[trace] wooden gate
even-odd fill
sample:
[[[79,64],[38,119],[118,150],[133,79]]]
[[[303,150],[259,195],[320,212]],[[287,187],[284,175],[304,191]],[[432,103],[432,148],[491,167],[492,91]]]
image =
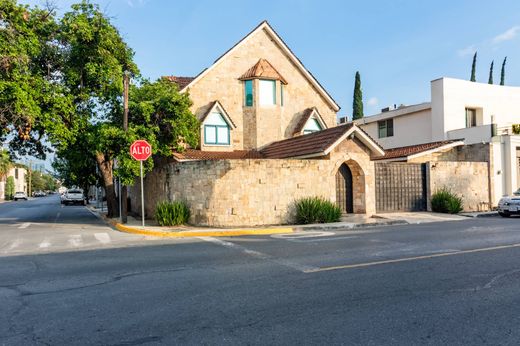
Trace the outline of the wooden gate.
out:
[[[375,163],[376,196],[376,212],[418,211],[422,211],[426,210],[427,193],[426,188],[426,164],[404,163]]]
[[[353,213],[353,190],[352,173],[350,169],[346,164],[342,164],[337,173],[336,174],[336,198],[338,206],[341,208],[342,213]]]

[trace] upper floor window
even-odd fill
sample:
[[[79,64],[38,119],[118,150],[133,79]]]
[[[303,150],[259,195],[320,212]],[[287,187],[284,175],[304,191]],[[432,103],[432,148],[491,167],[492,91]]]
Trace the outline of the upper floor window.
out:
[[[211,145],[230,145],[230,131],[229,126],[223,117],[221,113],[217,112],[213,112],[204,120],[204,143]]]
[[[244,81],[245,95],[245,105],[249,107],[252,107],[253,105],[253,81],[251,80],[246,80]]]
[[[477,126],[477,110],[475,109],[470,108],[466,108],[465,111],[466,124],[466,128],[473,127]]]
[[[274,80],[259,80],[259,102],[260,106],[265,106],[276,105],[276,81]]]
[[[393,126],[393,119],[385,119],[387,120],[378,121],[378,137],[380,138],[391,137],[394,135]]]
[[[320,131],[322,130],[322,127],[316,118],[310,118],[307,122],[303,130],[303,135],[307,134]]]

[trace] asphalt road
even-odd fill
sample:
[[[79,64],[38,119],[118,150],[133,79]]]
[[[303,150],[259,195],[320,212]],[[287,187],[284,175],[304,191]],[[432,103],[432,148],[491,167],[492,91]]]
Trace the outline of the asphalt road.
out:
[[[462,221],[366,229],[361,231],[344,231],[270,236],[181,240],[148,239],[113,231],[83,207],[61,207],[55,197],[26,202],[0,204],[0,345],[49,345],[258,344],[436,345],[517,345],[520,341],[520,219],[485,218]]]

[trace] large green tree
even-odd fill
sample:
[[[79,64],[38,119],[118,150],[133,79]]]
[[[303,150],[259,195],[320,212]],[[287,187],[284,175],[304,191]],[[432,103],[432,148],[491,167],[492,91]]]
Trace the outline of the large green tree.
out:
[[[477,56],[477,52],[475,52],[473,57],[471,71],[470,81],[472,82],[476,82],[476,68]]]
[[[357,71],[355,77],[355,81],[353,97],[353,120],[359,119],[363,117],[364,116],[363,109],[363,101],[361,85],[361,79],[359,71]]]
[[[493,72],[494,66],[494,62],[493,60],[490,66],[488,82],[488,84],[493,84]]]

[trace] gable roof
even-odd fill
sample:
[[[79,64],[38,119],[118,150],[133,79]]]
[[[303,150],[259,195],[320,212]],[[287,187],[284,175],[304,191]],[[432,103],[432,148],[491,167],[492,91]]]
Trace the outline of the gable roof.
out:
[[[407,160],[424,155],[432,153],[450,149],[454,147],[464,145],[464,139],[457,139],[455,140],[449,140],[425,143],[414,145],[394,148],[385,150],[385,155],[375,158],[371,158],[374,160],[397,161],[402,161]]]
[[[323,119],[316,108],[317,107],[310,107],[312,108],[307,108],[303,113],[293,133],[293,137],[295,135],[301,134],[306,124],[311,117],[311,116],[315,115],[319,123],[322,127],[322,129],[327,129],[326,123],[323,120]]]
[[[352,123],[337,126],[324,130],[271,143],[259,151],[267,158],[275,158],[279,159],[286,158],[308,158],[324,156],[331,152],[334,148],[346,138],[352,134],[356,135],[374,154],[374,156],[380,156],[384,155],[384,150],[362,130]]]
[[[227,112],[218,100],[211,102],[210,106],[206,112],[202,117],[200,121],[202,127],[205,120],[208,116],[210,114],[216,109],[218,109],[221,114],[230,127],[236,128],[235,124]]]
[[[287,84],[287,82],[283,76],[265,59],[261,58],[258,62],[245,72],[238,80],[245,80],[255,78],[262,78],[276,80],[280,80],[283,84]]]
[[[243,44],[256,33],[262,30],[265,30],[284,52],[288,57],[305,77],[316,89],[320,94],[335,111],[339,111],[340,107],[310,72],[304,66],[301,62],[269,24],[267,21],[262,21],[259,25],[222,55],[208,68],[204,70],[180,90],[181,92],[185,92],[188,88],[206,75],[211,69]]]
[[[166,76],[162,78],[164,78],[173,82],[177,84],[180,91],[181,90],[185,88],[185,87],[195,79],[195,77],[191,77],[173,76]]]

